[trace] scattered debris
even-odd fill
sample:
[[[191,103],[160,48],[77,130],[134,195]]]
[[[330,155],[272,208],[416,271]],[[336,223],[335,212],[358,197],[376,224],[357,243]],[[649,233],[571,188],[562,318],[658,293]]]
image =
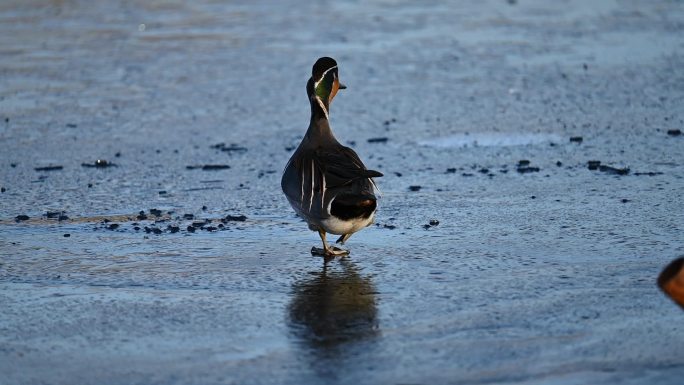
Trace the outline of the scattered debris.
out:
[[[97,168],[118,167],[115,164],[103,159],[98,159],[93,163],[82,163],[81,165],[82,167],[95,168]]]
[[[605,165],[601,165],[598,167],[599,171],[600,171],[616,175],[625,175],[629,174],[630,170],[629,168],[617,168],[610,166]]]
[[[53,171],[62,170],[63,168],[63,166],[59,165],[50,165],[52,166],[36,167],[33,169],[36,171]]]
[[[387,137],[377,137],[375,138],[371,138],[367,139],[367,142],[370,143],[385,143],[389,140],[388,139]]]
[[[527,167],[517,167],[516,171],[519,173],[523,174],[526,173],[537,172],[541,171],[539,167],[525,166]]]
[[[227,215],[226,217],[221,220],[224,224],[225,223],[229,221],[234,221],[243,222],[247,220],[247,217],[244,215],[232,216],[234,215]]]
[[[591,160],[587,162],[588,168],[590,170],[597,170],[601,164],[601,161],[593,160]]]
[[[216,170],[221,170],[230,169],[230,165],[220,164],[208,164],[206,165],[185,166],[187,167],[185,168],[189,170],[200,169],[205,171]]]
[[[212,149],[216,149],[221,151],[224,152],[234,153],[235,152],[240,152],[240,153],[248,151],[248,149],[244,147],[242,147],[234,143],[229,144],[231,145],[227,145],[224,143],[219,143],[214,145],[210,146]]]

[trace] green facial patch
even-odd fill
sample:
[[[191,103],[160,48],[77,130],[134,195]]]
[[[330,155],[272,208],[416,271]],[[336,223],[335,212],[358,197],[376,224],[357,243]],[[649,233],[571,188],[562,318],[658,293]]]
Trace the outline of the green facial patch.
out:
[[[334,74],[333,69],[324,74],[323,78],[319,81],[315,87],[315,91],[317,96],[323,100],[327,100],[330,95],[332,91],[334,80]]]

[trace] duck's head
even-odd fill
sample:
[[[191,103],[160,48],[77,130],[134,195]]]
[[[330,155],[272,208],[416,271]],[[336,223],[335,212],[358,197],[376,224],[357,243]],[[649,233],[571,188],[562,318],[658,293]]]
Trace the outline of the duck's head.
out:
[[[337,62],[333,59],[329,57],[321,57],[314,64],[312,70],[312,75],[307,84],[307,93],[314,109],[319,106],[327,119],[330,104],[336,95],[338,90],[347,88],[339,80]]]

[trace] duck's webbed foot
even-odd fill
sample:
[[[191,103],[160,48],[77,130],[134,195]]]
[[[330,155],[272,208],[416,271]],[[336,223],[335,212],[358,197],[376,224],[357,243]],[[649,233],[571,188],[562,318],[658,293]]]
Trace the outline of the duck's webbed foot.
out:
[[[323,248],[312,247],[311,251],[312,255],[322,256],[327,258],[331,258],[339,256],[345,256],[350,254],[350,250],[346,250],[336,247],[332,246],[332,247],[327,244],[326,239],[326,232],[319,230],[319,234],[323,243]],[[345,238],[344,234],[341,238]]]

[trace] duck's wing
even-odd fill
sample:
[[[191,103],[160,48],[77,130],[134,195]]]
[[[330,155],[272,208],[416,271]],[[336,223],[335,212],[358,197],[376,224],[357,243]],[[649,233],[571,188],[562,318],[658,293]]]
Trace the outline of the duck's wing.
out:
[[[384,176],[380,172],[367,169],[356,153],[348,147],[340,146],[332,148],[321,148],[301,150],[293,157],[286,167],[285,174],[290,182],[288,188],[283,184],[283,190],[290,196],[299,202],[301,208],[309,212],[324,208],[327,199],[326,190],[351,185],[356,181],[367,179],[372,184],[371,178]]]
[[[325,181],[326,188],[333,188],[348,185],[359,179],[367,179],[384,176],[378,171],[367,169],[354,150],[344,146],[337,146],[332,148],[319,148],[312,151],[314,161],[320,165]]]

